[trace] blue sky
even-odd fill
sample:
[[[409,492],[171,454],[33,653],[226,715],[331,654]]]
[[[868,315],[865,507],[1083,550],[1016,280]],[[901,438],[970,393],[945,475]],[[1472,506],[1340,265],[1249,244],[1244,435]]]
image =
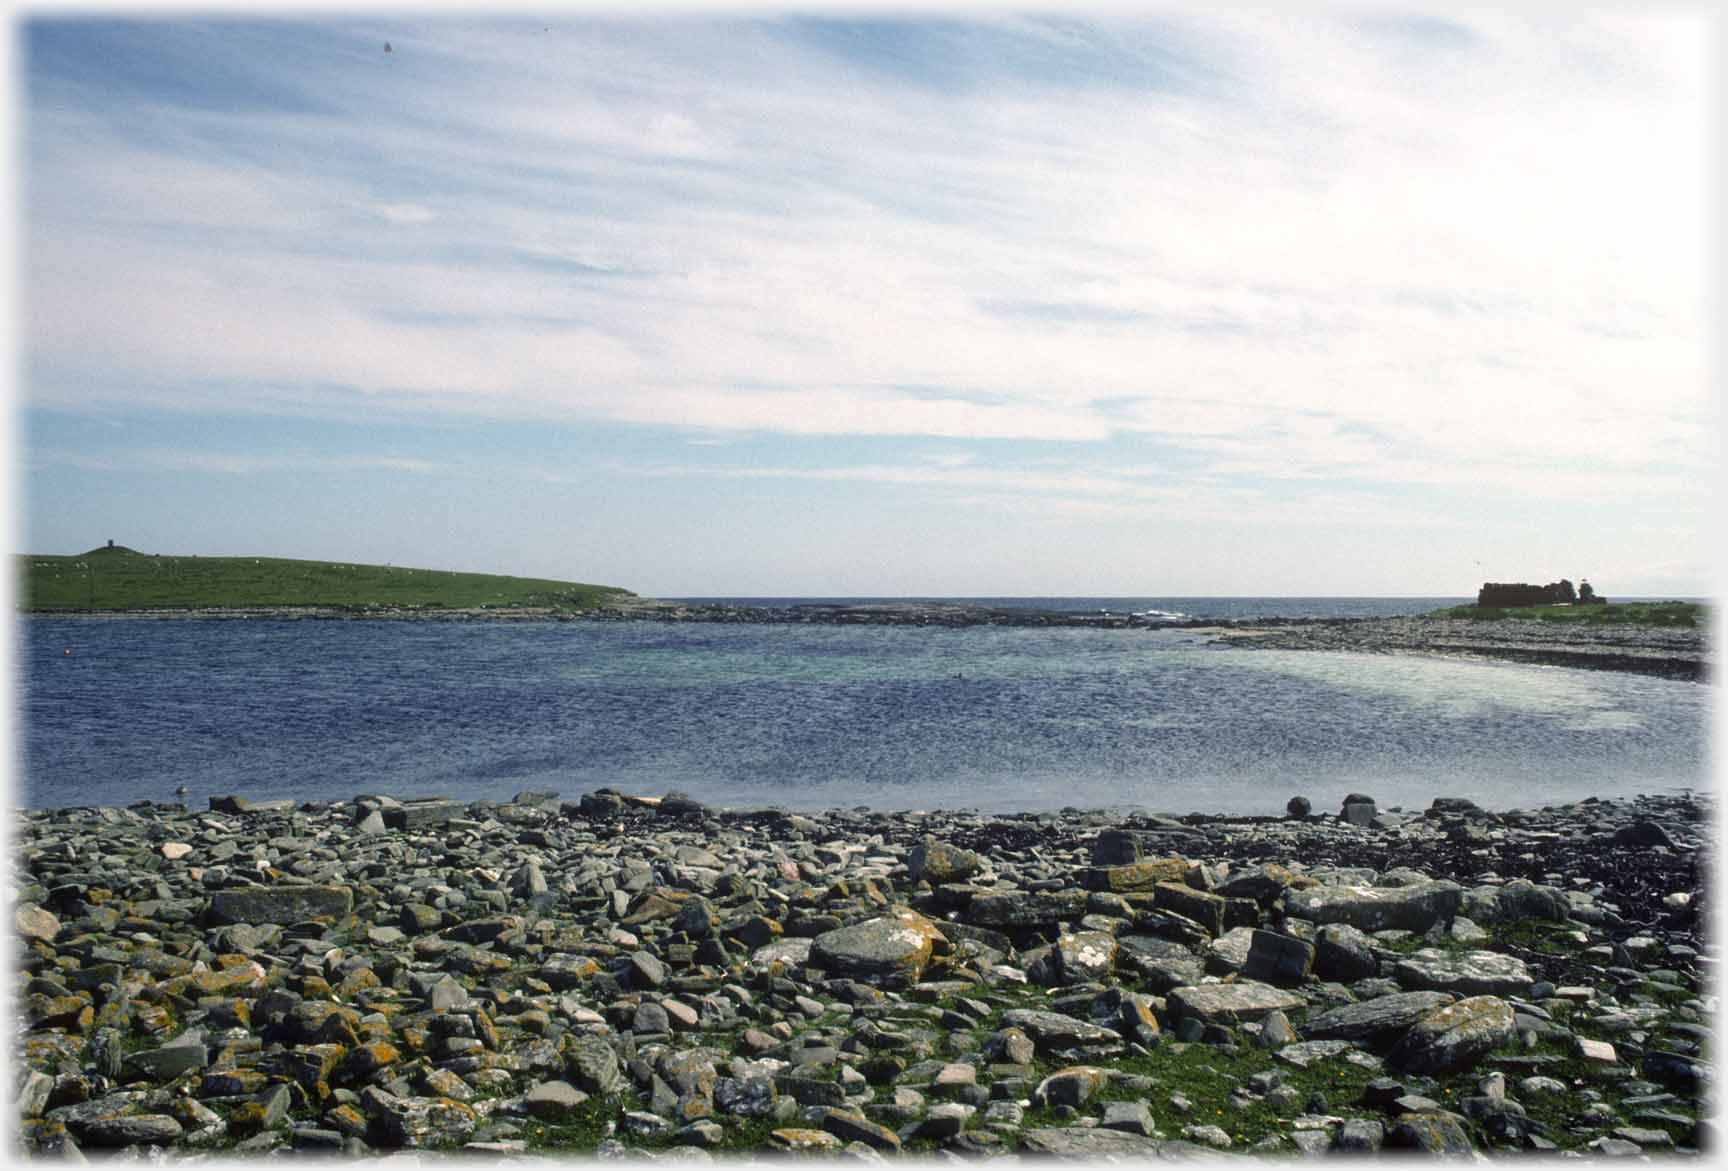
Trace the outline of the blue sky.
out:
[[[1218,7],[1037,17],[963,7],[921,18],[865,10],[496,18],[459,10],[259,19],[49,14],[18,20],[18,551],[75,553],[110,538],[147,552],[300,556],[529,574],[622,585],[650,595],[1466,594],[1485,579],[1591,578],[1608,595],[1708,593],[1714,532],[1705,522],[1715,443],[1707,306],[1710,26],[1701,7],[1491,11]]]

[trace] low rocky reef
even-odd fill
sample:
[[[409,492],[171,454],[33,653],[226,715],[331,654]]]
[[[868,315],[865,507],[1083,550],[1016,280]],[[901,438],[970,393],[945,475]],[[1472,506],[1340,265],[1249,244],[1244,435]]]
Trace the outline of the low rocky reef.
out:
[[[161,804],[19,812],[14,924],[20,982],[14,1118],[29,1153],[163,1149],[175,1156],[447,1150],[522,1158],[563,1154],[699,1159],[773,1152],[1139,1159],[1150,1156],[1369,1153],[1699,1153],[1712,1147],[1712,942],[1702,939],[1709,812],[1701,795],[1655,796],[1496,813],[1443,797],[1421,812],[1382,809],[1362,793],[1325,815],[1295,797],[1284,816],[719,811],[678,793],[651,799],[602,790],[574,800],[528,791],[503,804],[364,796],[335,804],[212,798],[208,811]]]
[[[1280,628],[1221,630],[1219,640],[1258,649],[1341,651],[1390,654],[1413,653],[1625,672],[1701,682],[1707,677],[1708,646],[1705,630],[1630,624],[1593,625],[1522,619],[1481,620],[1405,617],[1401,618],[1329,620],[1287,624]]]

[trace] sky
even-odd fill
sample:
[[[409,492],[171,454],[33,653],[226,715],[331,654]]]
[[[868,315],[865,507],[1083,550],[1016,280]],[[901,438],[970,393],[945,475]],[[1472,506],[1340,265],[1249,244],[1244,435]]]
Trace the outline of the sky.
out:
[[[1036,16],[999,9],[578,12],[505,17],[440,8],[278,16],[38,12],[14,20],[17,184],[14,552],[75,553],[111,540],[148,553],[285,556],[522,574],[623,586],[649,596],[1470,595],[1484,580],[1590,579],[1607,597],[1710,594],[1718,438],[1713,376],[1717,27],[1711,5],[1273,9],[1229,4]]]

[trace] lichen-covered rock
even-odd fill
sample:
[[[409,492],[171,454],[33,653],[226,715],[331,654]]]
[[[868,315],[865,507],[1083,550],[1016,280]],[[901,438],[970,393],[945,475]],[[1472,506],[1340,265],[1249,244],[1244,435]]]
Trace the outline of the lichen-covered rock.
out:
[[[824,1130],[797,1127],[777,1129],[769,1133],[769,1142],[772,1149],[792,1153],[837,1152],[846,1145],[841,1138]]]
[[[983,856],[973,851],[960,848],[927,835],[909,851],[907,861],[908,877],[912,882],[927,881],[933,885],[963,882],[977,874],[983,869],[985,861]]]
[[[1051,1106],[1065,1105],[1078,1108],[1091,1100],[1109,1082],[1109,1071],[1095,1066],[1074,1066],[1057,1070],[1042,1080],[1033,1092],[1032,1099],[1035,1104]]]
[[[1149,991],[1161,995],[1178,986],[1200,983],[1205,974],[1205,961],[1181,943],[1146,935],[1133,934],[1118,937],[1117,965],[1139,973]]]
[[[61,928],[60,920],[54,913],[34,903],[26,903],[18,906],[14,913],[14,922],[19,933],[24,939],[45,942],[53,942]]]
[[[1388,1063],[1410,1072],[1431,1075],[1453,1074],[1468,1070],[1494,1048],[1510,1041],[1516,1034],[1513,1007],[1505,1001],[1493,996],[1477,996],[1441,1007],[1425,1015],[1401,1038],[1388,1055]]]
[[[938,943],[946,946],[946,941],[935,923],[916,912],[905,910],[898,913],[839,928],[816,937],[810,949],[810,963],[834,976],[843,976],[886,987],[906,987],[918,982]]]
[[[1157,908],[1178,914],[1197,923],[1213,936],[1223,934],[1226,905],[1226,901],[1223,897],[1174,882],[1160,882],[1154,887]]]
[[[1150,891],[1162,882],[1180,882],[1186,875],[1191,864],[1184,858],[1172,856],[1164,859],[1135,861],[1118,865],[1090,867],[1082,872],[1082,881],[1086,888],[1093,891],[1128,892]]]
[[[1113,968],[1118,946],[1113,936],[1103,931],[1083,931],[1070,934],[1065,933],[1056,941],[1054,954],[1062,983],[1075,984],[1107,978]]]
[[[375,1122],[392,1145],[408,1148],[440,1147],[466,1141],[477,1125],[479,1116],[471,1106],[450,1099],[430,1097],[399,1097],[370,1086],[361,1092],[361,1099],[368,1118]]]
[[[897,1133],[852,1111],[830,1108],[822,1115],[822,1128],[845,1143],[861,1142],[878,1151],[899,1152],[902,1145]]]
[[[1461,1119],[1451,1113],[1442,1111],[1426,1111],[1399,1115],[1394,1118],[1385,1136],[1384,1147],[1389,1150],[1411,1150],[1442,1156],[1471,1157],[1475,1150]]]
[[[573,1036],[564,1043],[564,1068],[566,1076],[573,1084],[592,1095],[606,1097],[622,1093],[629,1085],[616,1052],[604,1038],[589,1034]]]
[[[1526,996],[1535,981],[1523,961],[1513,956],[1491,951],[1475,950],[1460,954],[1427,947],[1394,965],[1394,976],[1400,985],[1412,989],[1444,990],[1461,995]]]

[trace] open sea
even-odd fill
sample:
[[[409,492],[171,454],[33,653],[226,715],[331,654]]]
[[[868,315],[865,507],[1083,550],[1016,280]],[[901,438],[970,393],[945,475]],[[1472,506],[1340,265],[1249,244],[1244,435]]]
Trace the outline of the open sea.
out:
[[[1711,688],[1696,683],[1560,668],[1409,657],[1250,650],[1217,646],[1192,631],[695,624],[81,619],[18,619],[16,804],[41,807],[183,800],[200,809],[212,794],[342,800],[362,793],[506,800],[522,789],[555,789],[571,799],[601,785],[651,795],[679,788],[706,802],[733,807],[1036,810],[1070,807],[1278,815],[1297,793],[1327,811],[1356,789],[1386,806],[1425,807],[1434,796],[1463,796],[1495,809],[1706,786]],[[1215,618],[1399,615],[1470,601],[1464,598],[1045,598],[941,600]],[[874,599],[726,599],[735,605]]]

